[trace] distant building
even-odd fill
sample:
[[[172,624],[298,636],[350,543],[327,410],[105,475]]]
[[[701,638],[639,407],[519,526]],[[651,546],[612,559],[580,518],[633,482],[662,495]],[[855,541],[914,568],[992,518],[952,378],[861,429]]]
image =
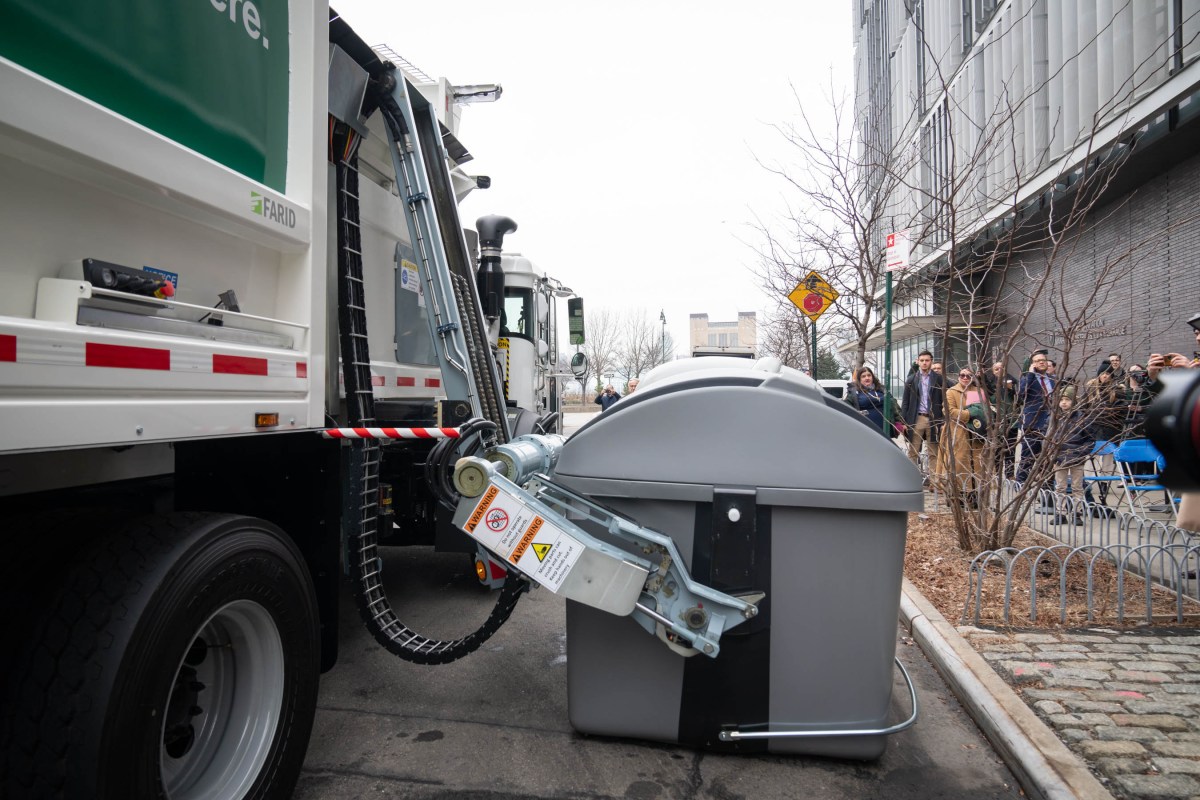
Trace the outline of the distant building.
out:
[[[727,349],[732,353],[740,353],[757,350],[757,323],[756,312],[739,312],[737,320],[732,322],[709,321],[708,314],[690,314],[689,353],[694,353],[698,347],[710,351],[714,348]]]
[[[1200,4],[1193,0],[1099,3],[1088,0],[853,0],[856,100],[860,138],[873,154],[886,153],[899,162],[874,169],[871,185],[880,185],[901,166],[907,172],[890,195],[888,226],[876,232],[878,251],[888,231],[910,230],[920,237],[910,256],[911,268],[897,280],[891,337],[894,390],[920,350],[947,351],[948,367],[1000,358],[1014,336],[1011,369],[1037,344],[1088,372],[1112,350],[1142,364],[1151,351],[1192,351],[1191,332],[1183,322],[1200,307],[1200,270],[1195,267],[1200,233],[1196,207],[1200,181]],[[1061,242],[1050,242],[1047,219],[1061,220],[1079,190],[1092,193],[1095,203]],[[883,364],[884,333],[867,340],[868,360]],[[1054,260],[1053,283],[1038,293],[1028,289]],[[957,254],[957,283],[945,280],[948,252]],[[1068,339],[1063,318],[1083,319]],[[1119,164],[1115,176],[1102,170]]]

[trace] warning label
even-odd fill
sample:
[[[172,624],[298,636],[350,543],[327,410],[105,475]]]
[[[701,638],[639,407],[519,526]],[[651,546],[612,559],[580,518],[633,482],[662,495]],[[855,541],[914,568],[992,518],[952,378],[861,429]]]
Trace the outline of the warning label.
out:
[[[488,549],[514,565],[522,572],[552,591],[557,591],[583,551],[583,546],[579,541],[531,510],[519,499],[493,485],[486,490],[463,528]]]

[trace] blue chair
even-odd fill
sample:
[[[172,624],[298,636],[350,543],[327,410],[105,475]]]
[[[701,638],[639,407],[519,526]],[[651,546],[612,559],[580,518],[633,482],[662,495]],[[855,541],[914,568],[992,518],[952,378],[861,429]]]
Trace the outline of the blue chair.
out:
[[[1116,452],[1117,446],[1114,442],[1106,440],[1095,441],[1092,451],[1089,454],[1088,460],[1091,474],[1083,477],[1085,489],[1094,483],[1098,488],[1100,504],[1106,505],[1108,495],[1113,486],[1121,486],[1122,479],[1115,468],[1102,467],[1101,457],[1112,456]]]
[[[1164,460],[1162,456],[1148,439],[1130,439],[1120,443],[1113,454],[1121,484],[1132,508],[1144,513],[1150,510],[1146,505],[1145,493],[1162,493],[1166,504],[1173,514],[1177,509],[1169,491],[1160,481],[1159,466]]]

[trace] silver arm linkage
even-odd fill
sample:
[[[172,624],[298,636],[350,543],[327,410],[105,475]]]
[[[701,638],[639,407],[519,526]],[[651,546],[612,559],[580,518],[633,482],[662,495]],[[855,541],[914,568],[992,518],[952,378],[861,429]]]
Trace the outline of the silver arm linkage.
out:
[[[629,615],[679,655],[718,655],[721,633],[756,615],[763,593],[736,598],[692,580],[674,542],[667,536],[634,523],[555,483],[546,474],[556,461],[563,438],[526,436],[486,451],[486,458],[466,457],[457,463],[453,481],[462,495],[453,522],[508,566],[557,594],[616,615]],[[597,539],[571,520],[586,520],[622,543],[622,547]]]

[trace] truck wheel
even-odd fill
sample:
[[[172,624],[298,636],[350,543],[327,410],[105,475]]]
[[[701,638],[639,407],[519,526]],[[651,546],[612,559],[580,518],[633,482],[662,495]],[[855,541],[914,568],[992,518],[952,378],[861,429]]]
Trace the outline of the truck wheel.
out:
[[[13,712],[0,737],[3,765],[0,795],[114,798],[260,798],[289,796],[300,773],[315,712],[319,667],[318,621],[314,591],[302,558],[288,538],[265,521],[225,515],[179,514],[145,519],[93,537],[94,545],[67,571],[60,590],[46,604],[8,688]]]

